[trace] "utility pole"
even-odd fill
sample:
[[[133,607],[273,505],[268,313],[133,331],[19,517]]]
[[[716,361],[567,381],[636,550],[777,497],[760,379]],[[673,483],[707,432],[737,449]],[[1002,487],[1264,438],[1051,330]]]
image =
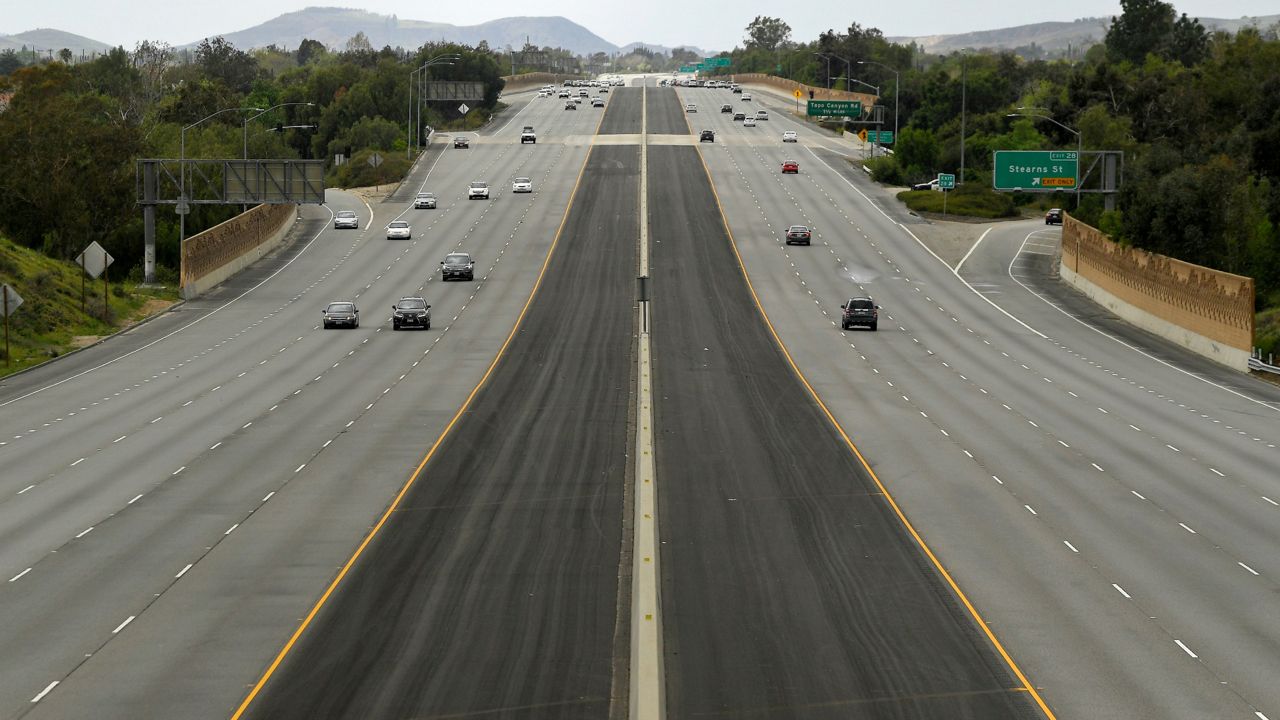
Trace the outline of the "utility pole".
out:
[[[964,184],[965,157],[966,112],[967,98],[967,55],[962,51],[962,122],[960,142],[960,170],[957,184]]]

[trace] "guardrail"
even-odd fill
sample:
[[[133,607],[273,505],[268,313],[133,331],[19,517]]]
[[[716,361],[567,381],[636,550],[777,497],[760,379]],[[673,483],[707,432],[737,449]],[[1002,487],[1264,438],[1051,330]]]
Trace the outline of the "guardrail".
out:
[[[1264,362],[1261,357],[1261,350],[1255,349],[1248,361],[1248,366],[1251,371],[1255,371],[1266,372],[1274,374],[1280,374],[1280,367],[1270,363],[1274,362],[1274,356],[1270,356],[1266,359],[1270,362]]]

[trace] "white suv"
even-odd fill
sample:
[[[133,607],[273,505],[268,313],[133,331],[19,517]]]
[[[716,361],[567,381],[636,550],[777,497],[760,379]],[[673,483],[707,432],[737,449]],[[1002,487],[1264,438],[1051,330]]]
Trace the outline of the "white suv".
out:
[[[685,113],[696,113],[697,111],[696,104],[690,103],[685,105]]]
[[[489,199],[489,188],[486,182],[480,181],[475,181],[470,184],[468,192],[468,199]]]

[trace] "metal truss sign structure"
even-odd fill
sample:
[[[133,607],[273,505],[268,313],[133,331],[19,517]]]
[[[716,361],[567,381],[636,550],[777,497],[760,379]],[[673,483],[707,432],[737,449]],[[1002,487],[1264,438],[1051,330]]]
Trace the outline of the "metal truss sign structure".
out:
[[[425,101],[484,101],[484,83],[480,82],[432,80],[423,83],[424,92],[423,97]]]
[[[324,204],[324,160],[229,159],[140,159],[137,166],[136,179],[138,203],[145,206],[173,204],[179,213],[185,213],[192,204]],[[184,165],[186,173],[185,198],[183,193],[182,171]]]

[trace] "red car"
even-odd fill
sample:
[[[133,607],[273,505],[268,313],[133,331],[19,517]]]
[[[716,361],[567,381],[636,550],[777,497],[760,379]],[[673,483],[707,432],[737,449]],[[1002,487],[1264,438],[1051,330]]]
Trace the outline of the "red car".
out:
[[[784,174],[789,173],[798,174],[799,171],[798,162],[791,160],[786,160],[782,162],[781,172]]]

